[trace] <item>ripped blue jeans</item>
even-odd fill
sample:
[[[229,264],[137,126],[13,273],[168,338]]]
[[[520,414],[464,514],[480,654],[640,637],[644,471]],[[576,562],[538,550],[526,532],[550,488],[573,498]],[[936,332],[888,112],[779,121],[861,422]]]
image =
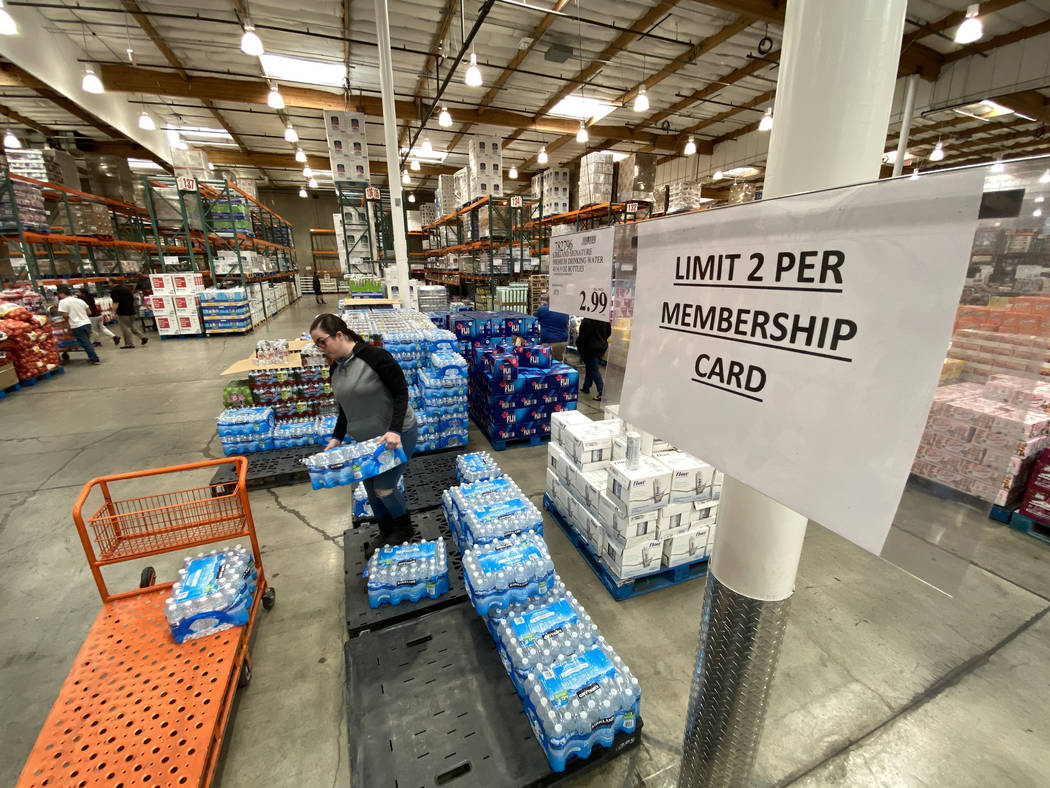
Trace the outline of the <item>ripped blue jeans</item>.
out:
[[[363,480],[363,484],[372,510],[377,520],[388,514],[395,519],[407,513],[407,503],[404,493],[397,488],[407,466],[407,462],[374,477]],[[414,427],[401,433],[402,447],[407,457],[411,460],[418,438],[418,428]]]

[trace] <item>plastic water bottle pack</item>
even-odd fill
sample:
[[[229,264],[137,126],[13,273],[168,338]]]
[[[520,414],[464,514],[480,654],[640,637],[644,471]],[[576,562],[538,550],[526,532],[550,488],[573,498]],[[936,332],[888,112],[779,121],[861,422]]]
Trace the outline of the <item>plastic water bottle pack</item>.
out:
[[[222,411],[217,418],[217,428],[220,438],[258,435],[271,433],[274,426],[274,410],[269,407],[254,407],[248,408],[234,409],[230,408]]]
[[[263,434],[244,435],[224,437],[220,439],[225,456],[237,456],[275,449],[271,432]]]
[[[541,537],[530,533],[466,549],[463,554],[464,572],[468,594],[478,614],[485,615],[494,609],[525,601],[531,597],[546,595],[552,583],[554,575],[553,565],[547,546]]]
[[[230,549],[199,554],[194,558],[187,558],[179,572],[179,579],[172,587],[172,595],[166,600],[165,616],[172,635],[176,643],[212,634],[247,622],[251,611],[257,573],[253,554],[240,544]]]
[[[455,334],[447,329],[436,329],[425,333],[432,353],[445,351],[452,352],[458,352],[458,342]]]
[[[404,451],[400,447],[394,450],[387,449],[379,437],[364,442],[340,445],[332,449],[309,456],[301,460],[307,468],[313,489],[330,488],[348,484],[378,475],[407,461]]]
[[[462,484],[447,490],[442,494],[442,504],[445,515],[458,545],[461,549],[467,545],[463,545],[463,522],[467,512],[472,508],[523,496],[520,489],[513,480],[505,475],[492,479],[474,483]]]
[[[456,459],[457,478],[462,483],[471,483],[496,478],[504,474],[490,453],[483,451],[460,455]]]
[[[466,378],[468,373],[466,359],[454,352],[442,351],[430,354],[430,364],[435,376],[441,378],[449,377],[454,378],[458,377]]]
[[[521,697],[525,696],[526,683],[540,665],[549,665],[561,659],[577,655],[591,648],[599,639],[600,633],[589,615],[556,575],[547,596],[491,612],[487,618],[487,623],[505,666]]]
[[[279,422],[274,428],[273,437],[274,447],[279,449],[311,445],[316,442],[316,420],[304,418]]]
[[[463,546],[483,545],[497,540],[531,532],[542,536],[542,514],[526,497],[516,497],[467,510],[461,524]]]
[[[634,731],[639,716],[641,695],[639,683],[603,638],[599,637],[597,642],[592,648],[546,665],[541,663],[526,682],[525,709],[537,737],[554,771],[563,771],[570,756],[588,757],[594,745],[611,746],[617,731]]]
[[[416,602],[425,597],[436,598],[449,590],[448,563],[444,539],[383,547],[372,555],[366,568],[367,588],[370,608],[376,608],[385,603],[395,605],[407,601]]]

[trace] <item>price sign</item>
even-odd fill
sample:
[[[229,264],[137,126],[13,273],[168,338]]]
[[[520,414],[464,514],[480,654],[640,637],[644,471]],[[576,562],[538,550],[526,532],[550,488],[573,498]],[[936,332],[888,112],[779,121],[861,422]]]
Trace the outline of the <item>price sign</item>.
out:
[[[612,268],[612,256],[615,228],[608,227],[602,229],[552,237],[550,241],[551,255],[549,288],[550,296],[550,308],[555,311],[584,316],[608,322],[611,304]]]
[[[633,201],[626,203],[626,213],[636,213],[638,210],[638,203]]]
[[[368,200],[379,200],[381,196],[379,188],[370,186],[365,188],[365,198]]]
[[[178,176],[176,179],[176,186],[179,191],[192,192],[197,191],[197,182],[194,177]]]
[[[510,196],[510,207],[515,208],[520,208],[523,204],[523,200],[521,196]]]

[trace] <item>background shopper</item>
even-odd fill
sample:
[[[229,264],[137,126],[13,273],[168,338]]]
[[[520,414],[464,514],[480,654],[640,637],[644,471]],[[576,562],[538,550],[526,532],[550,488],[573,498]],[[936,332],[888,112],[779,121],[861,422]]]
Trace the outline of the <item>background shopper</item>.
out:
[[[600,372],[600,360],[608,348],[608,339],[611,334],[611,323],[599,321],[589,318],[581,320],[576,347],[585,367],[585,378],[582,389],[583,393],[589,393],[593,381],[596,388],[594,400],[601,401],[604,389],[604,382]]]
[[[111,331],[105,326],[102,311],[98,306],[93,295],[84,285],[78,292],[79,298],[84,301],[88,308],[88,314],[91,322],[93,341],[93,346],[101,346],[101,341],[99,341],[103,335],[112,338],[115,345],[119,345],[120,339]]]
[[[321,281],[316,271],[313,276],[312,284],[315,295],[315,303],[320,304],[325,304],[326,302],[323,297],[321,290]]]
[[[118,283],[110,290],[110,295],[116,306],[115,310],[124,342],[122,349],[134,348],[132,336],[138,337],[143,346],[150,340],[141,334],[135,325],[135,318],[137,310],[134,293],[125,285]]]
[[[549,344],[552,349],[552,354],[556,360],[562,361],[568,340],[568,326],[569,314],[552,311],[548,305],[542,305],[537,311],[535,315],[540,325],[540,336],[539,340],[541,344]]]
[[[403,371],[387,350],[366,343],[363,337],[349,329],[341,318],[331,313],[316,316],[309,331],[315,344],[331,362],[331,385],[339,410],[333,437],[325,449],[337,447],[348,433],[356,442],[380,437],[389,449],[401,447],[408,458],[412,457],[418,437],[417,423],[409,402],[408,390]],[[404,463],[363,482],[369,502],[378,521],[381,544],[394,544],[410,540],[413,532],[405,497],[398,487],[406,467]]]
[[[60,300],[56,309],[67,317],[71,331],[74,337],[87,354],[90,363],[95,364],[101,363],[90,341],[91,324],[87,304],[79,298],[72,296],[70,288],[62,284],[56,289]]]

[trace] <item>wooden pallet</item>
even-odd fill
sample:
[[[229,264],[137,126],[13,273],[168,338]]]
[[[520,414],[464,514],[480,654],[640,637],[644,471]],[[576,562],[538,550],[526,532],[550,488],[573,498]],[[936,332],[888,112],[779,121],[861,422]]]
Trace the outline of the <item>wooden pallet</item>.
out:
[[[1019,511],[1014,511],[1009,522],[1009,527],[1013,529],[1050,544],[1050,525],[1045,524],[1035,520],[1023,514]]]
[[[594,552],[590,545],[568,522],[557,509],[550,497],[544,494],[543,503],[548,512],[612,596],[617,601],[622,601],[647,593],[706,576],[708,572],[708,558],[625,580],[618,578]]]
[[[65,373],[64,367],[58,365],[56,368],[36,376],[22,380],[4,389],[0,390],[0,400],[26,387],[34,386],[41,382],[48,379]]]
[[[505,440],[494,439],[490,434],[487,427],[483,423],[477,419],[472,417],[472,420],[489,442],[493,450],[499,451],[522,446],[537,446],[550,440],[550,435],[537,435]]]

